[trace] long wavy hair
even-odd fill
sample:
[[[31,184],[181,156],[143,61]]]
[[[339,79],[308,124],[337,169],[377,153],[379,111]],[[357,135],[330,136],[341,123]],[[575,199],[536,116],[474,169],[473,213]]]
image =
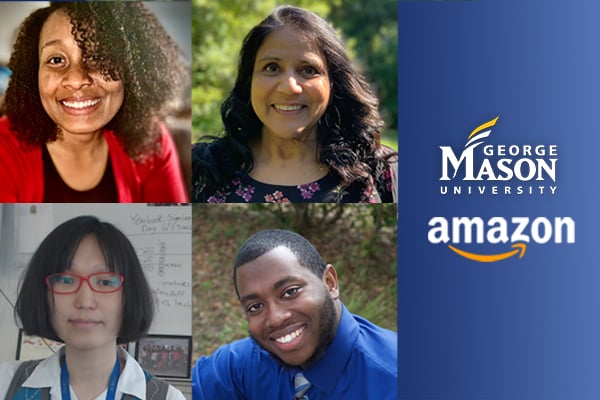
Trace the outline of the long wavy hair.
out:
[[[72,26],[71,32],[82,53],[83,61],[86,68],[98,71],[108,80],[122,80],[124,88],[124,101],[119,111],[105,128],[114,131],[131,158],[140,159],[159,150],[156,139],[160,133],[158,122],[168,111],[169,101],[181,96],[188,75],[179,48],[167,33],[156,16],[140,2],[69,2],[65,3],[53,3],[48,7],[36,10],[26,18],[20,27],[9,63],[12,74],[5,96],[5,112],[19,139],[30,145],[42,145],[56,140],[60,134],[60,130],[45,111],[41,103],[38,84],[39,57],[38,52],[40,32],[44,23],[53,12],[60,9],[68,13]]]
[[[248,33],[244,40],[240,54],[237,77],[233,89],[221,106],[221,114],[225,130],[223,138],[206,137],[201,140],[211,142],[197,144],[193,150],[194,181],[200,181],[203,189],[213,190],[227,183],[237,175],[247,174],[253,167],[253,158],[248,143],[261,135],[262,123],[255,113],[250,102],[251,81],[257,52],[269,34],[285,26],[296,29],[323,54],[331,84],[330,101],[317,126],[318,161],[327,165],[338,176],[344,186],[368,179],[369,175],[378,178],[387,164],[381,150],[379,133],[384,124],[378,109],[378,99],[364,77],[354,69],[341,39],[327,22],[316,14],[304,9],[290,6],[280,6]]]

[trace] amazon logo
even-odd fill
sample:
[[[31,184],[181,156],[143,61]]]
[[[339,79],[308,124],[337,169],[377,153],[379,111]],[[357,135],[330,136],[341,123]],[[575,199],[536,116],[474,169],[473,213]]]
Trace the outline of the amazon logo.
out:
[[[486,220],[480,217],[454,217],[449,219],[439,216],[430,219],[428,223],[429,228],[428,235],[429,242],[433,244],[445,244],[452,251],[458,255],[477,262],[495,262],[514,257],[523,258],[529,245],[533,243],[538,244],[557,243],[575,243],[575,221],[570,217],[557,217],[553,218],[539,217],[534,218],[524,217],[513,217],[509,219],[502,217],[493,217]],[[474,244],[489,244],[496,245],[500,249],[496,252],[487,253],[467,251],[467,246],[470,250]]]

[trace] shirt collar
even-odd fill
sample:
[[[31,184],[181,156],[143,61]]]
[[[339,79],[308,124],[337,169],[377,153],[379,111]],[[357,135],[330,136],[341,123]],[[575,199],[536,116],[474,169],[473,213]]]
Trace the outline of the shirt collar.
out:
[[[32,388],[43,388],[50,387],[50,394],[60,394],[60,360],[64,353],[64,345],[60,349],[51,356],[41,361],[31,374],[24,382],[21,386]]]
[[[143,370],[131,355],[118,346],[118,357],[125,361],[125,366],[122,370],[117,388],[117,397],[119,398],[124,394],[130,395],[140,399],[144,399],[146,390],[146,378]],[[23,384],[24,387],[37,388],[41,388],[50,387],[50,395],[60,396],[60,360],[64,352],[64,346],[58,351],[48,358],[42,361]]]
[[[141,367],[133,357],[123,349],[119,347],[118,349],[120,358],[125,359],[125,366],[121,374],[117,388],[117,399],[121,395],[125,394],[133,396],[140,399],[144,399],[146,394],[146,378],[143,370]]]
[[[358,324],[346,307],[342,303],[342,311],[340,321],[337,329],[335,338],[319,361],[303,372],[306,377],[312,384],[326,393],[331,393],[335,387],[343,372],[344,368],[351,356],[356,346],[359,329]]]

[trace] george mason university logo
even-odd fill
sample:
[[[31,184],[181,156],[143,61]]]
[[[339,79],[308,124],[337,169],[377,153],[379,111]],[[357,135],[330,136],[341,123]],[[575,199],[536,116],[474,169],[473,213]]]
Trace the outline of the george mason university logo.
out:
[[[558,188],[557,181],[558,145],[502,144],[486,144],[499,118],[499,116],[476,127],[467,137],[466,143],[458,155],[450,146],[439,146],[441,153],[440,193],[444,196],[500,196],[530,196],[555,195]],[[575,222],[571,217],[521,216],[506,217],[496,216],[490,218],[458,216],[448,218],[436,215],[428,220],[428,241],[432,244],[443,244],[459,256],[478,262],[495,262],[514,257],[523,258],[529,244],[533,243],[543,245],[550,244],[575,243]]]
[[[440,186],[440,194],[447,195],[531,195],[555,194],[558,188],[557,181],[558,145],[537,145],[523,144],[519,145],[491,144],[485,144],[485,140],[489,138],[499,118],[497,117],[474,129],[467,137],[466,144],[458,156],[450,146],[440,146],[441,154],[441,175],[439,179],[444,184]]]

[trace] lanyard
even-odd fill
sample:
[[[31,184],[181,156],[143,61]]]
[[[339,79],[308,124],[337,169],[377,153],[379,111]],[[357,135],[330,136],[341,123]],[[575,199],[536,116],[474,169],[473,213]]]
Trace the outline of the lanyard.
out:
[[[107,390],[106,400],[115,400],[117,386],[120,374],[120,363],[118,357],[117,358],[113,370],[110,376],[109,383]],[[69,384],[69,375],[68,370],[66,364],[66,359],[63,360],[61,367],[61,388],[62,400],[71,400]]]

